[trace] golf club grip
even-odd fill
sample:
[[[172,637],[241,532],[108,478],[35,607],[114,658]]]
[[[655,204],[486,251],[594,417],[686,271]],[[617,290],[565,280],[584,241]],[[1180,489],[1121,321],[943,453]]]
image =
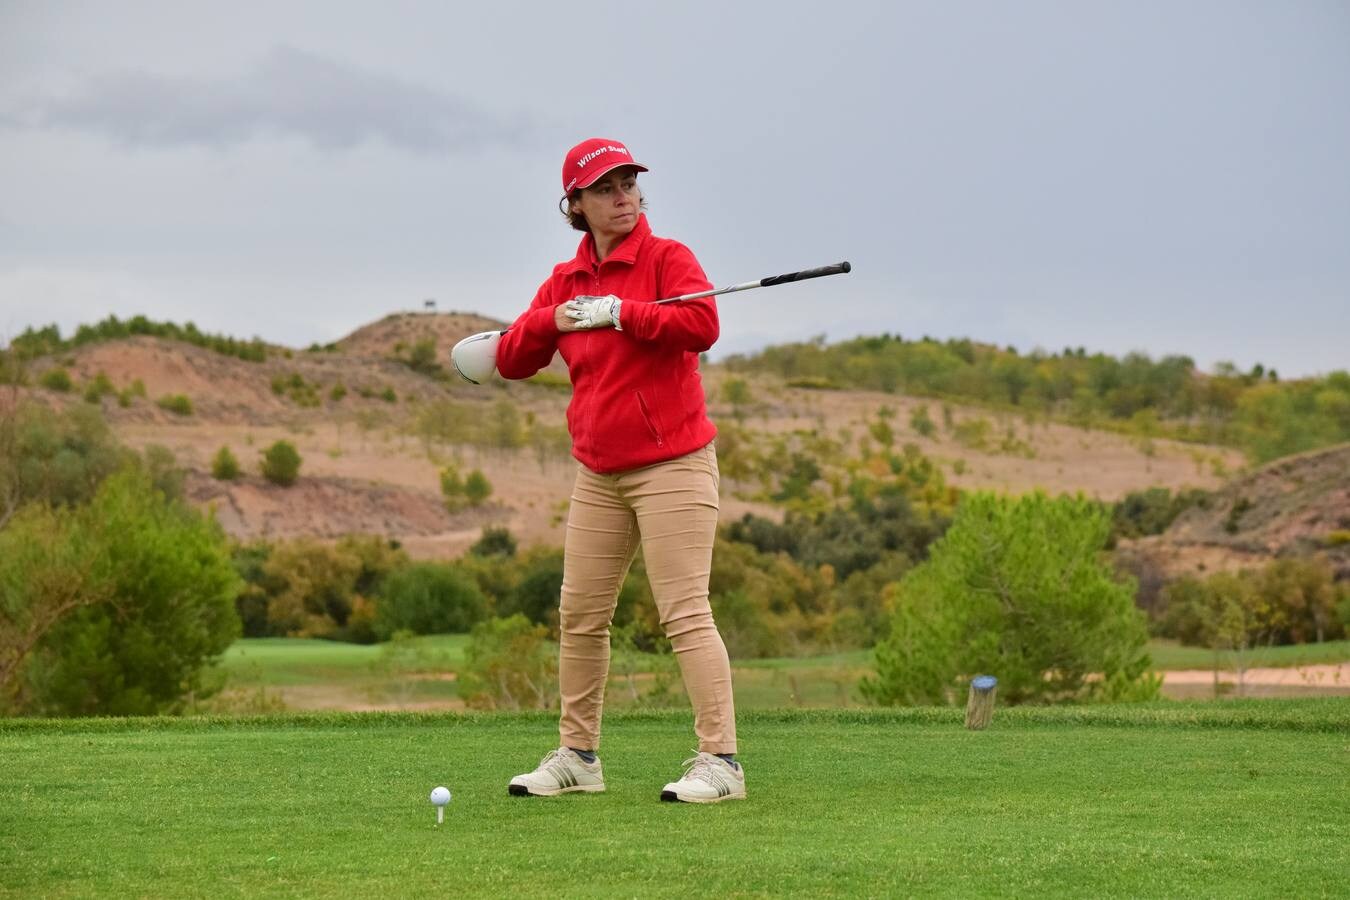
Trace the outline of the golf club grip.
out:
[[[851,272],[851,264],[846,261],[837,264],[764,278],[760,282],[760,287],[765,287],[814,278]]]

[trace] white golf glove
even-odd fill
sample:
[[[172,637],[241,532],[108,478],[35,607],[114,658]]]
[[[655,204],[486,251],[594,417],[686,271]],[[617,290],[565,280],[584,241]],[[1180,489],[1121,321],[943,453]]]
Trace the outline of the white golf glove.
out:
[[[583,329],[598,328],[612,326],[617,330],[623,330],[620,323],[621,301],[616,295],[596,296],[581,295],[565,303],[565,314],[574,320],[577,327]]]

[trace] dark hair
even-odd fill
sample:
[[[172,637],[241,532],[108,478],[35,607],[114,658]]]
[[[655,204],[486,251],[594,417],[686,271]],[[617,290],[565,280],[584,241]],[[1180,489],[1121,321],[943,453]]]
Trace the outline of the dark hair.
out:
[[[561,198],[558,205],[561,213],[568,221],[572,228],[579,231],[589,233],[590,229],[583,214],[571,212],[571,204],[580,198],[583,189],[576,189]],[[639,209],[645,211],[648,207],[644,196],[640,196]]]

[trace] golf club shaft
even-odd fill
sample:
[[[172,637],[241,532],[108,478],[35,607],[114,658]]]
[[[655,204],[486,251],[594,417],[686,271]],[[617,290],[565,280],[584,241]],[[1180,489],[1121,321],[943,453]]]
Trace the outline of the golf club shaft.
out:
[[[786,283],[831,275],[849,273],[852,265],[846,261],[837,264],[764,278],[754,281],[717,289],[658,300],[653,303],[662,304],[697,299],[756,288],[773,286]]]

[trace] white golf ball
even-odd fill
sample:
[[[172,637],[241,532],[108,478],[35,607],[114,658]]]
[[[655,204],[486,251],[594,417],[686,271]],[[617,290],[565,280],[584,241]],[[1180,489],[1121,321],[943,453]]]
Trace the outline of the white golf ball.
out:
[[[437,806],[446,806],[451,800],[451,793],[447,787],[439,786],[432,790],[430,797],[430,802]]]

